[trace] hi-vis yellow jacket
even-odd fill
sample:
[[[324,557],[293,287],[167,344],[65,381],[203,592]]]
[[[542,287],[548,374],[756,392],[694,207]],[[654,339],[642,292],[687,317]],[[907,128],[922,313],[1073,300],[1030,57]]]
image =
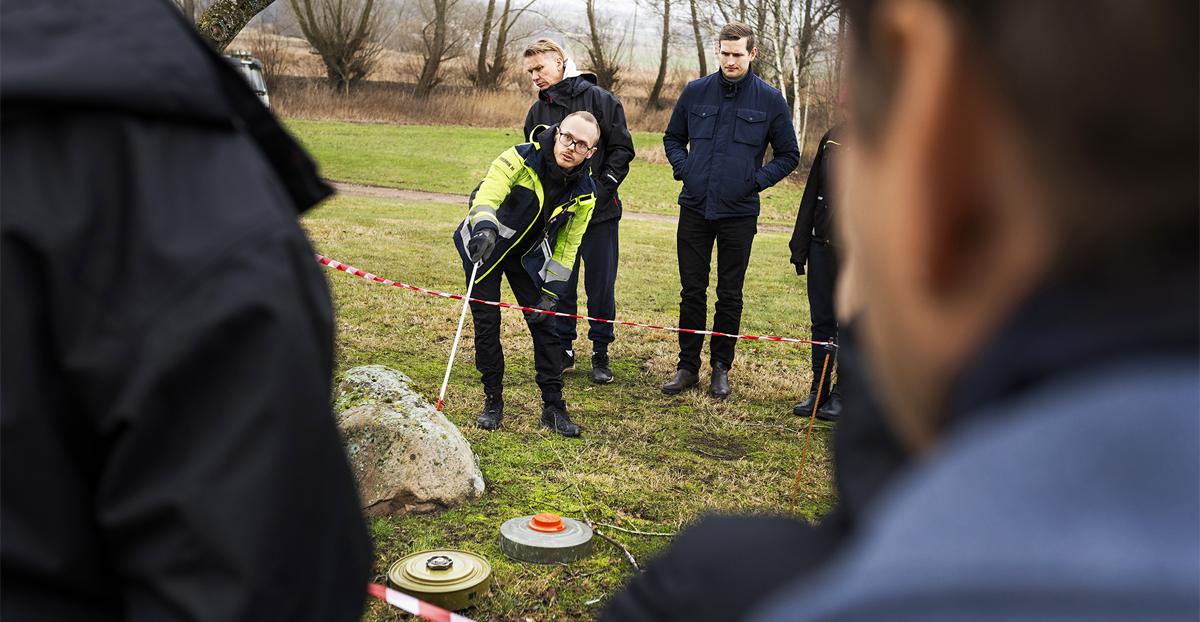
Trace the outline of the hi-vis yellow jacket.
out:
[[[539,143],[525,143],[511,148],[495,159],[484,179],[470,195],[470,211],[453,236],[463,262],[464,269],[469,275],[472,267],[465,245],[474,232],[484,227],[497,230],[496,246],[488,260],[478,270],[476,282],[480,281],[514,248],[526,241],[535,242],[522,258],[523,265],[540,288],[557,296],[562,295],[575,263],[577,249],[590,221],[595,202],[594,183],[588,174],[577,175],[567,192],[568,200],[560,205],[546,206],[541,178],[546,166]],[[543,210],[549,210],[544,228],[537,227]]]

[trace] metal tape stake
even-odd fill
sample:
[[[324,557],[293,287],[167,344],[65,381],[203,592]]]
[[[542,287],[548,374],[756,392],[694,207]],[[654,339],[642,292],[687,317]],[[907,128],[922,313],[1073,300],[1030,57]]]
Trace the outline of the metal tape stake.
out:
[[[832,341],[826,345],[826,350],[817,395],[808,428],[808,432],[805,443],[799,468],[797,472],[794,491],[789,512],[789,518],[794,517],[794,510],[800,484],[801,476],[805,462],[815,418],[820,402],[820,397],[825,379],[829,361]]]
[[[482,262],[478,262],[473,265],[471,275],[468,282],[468,288],[463,300],[463,306],[461,314],[443,382],[435,411],[440,412],[440,408],[443,403],[444,398],[460,338],[474,283],[478,268]]]

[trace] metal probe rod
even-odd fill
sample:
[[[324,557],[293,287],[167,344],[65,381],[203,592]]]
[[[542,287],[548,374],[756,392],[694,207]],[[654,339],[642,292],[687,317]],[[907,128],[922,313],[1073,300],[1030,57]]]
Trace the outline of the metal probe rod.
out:
[[[460,319],[456,333],[439,397],[435,410],[440,412],[440,408],[443,402],[448,383],[448,381],[456,354],[457,347],[460,339],[465,317],[469,304],[477,270],[482,262],[477,262],[473,266],[466,294],[463,299],[463,307],[460,315]]]

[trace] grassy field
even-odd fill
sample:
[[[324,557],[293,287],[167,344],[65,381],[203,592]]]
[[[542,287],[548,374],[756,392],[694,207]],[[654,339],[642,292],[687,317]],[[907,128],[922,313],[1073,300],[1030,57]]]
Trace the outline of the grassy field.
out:
[[[507,148],[522,141],[518,127],[510,130],[445,126],[396,126],[328,121],[290,120],[286,124],[320,162],[323,176],[336,180],[467,195],[483,177],[492,161]],[[678,214],[676,199],[682,184],[673,180],[671,170],[662,153],[661,135],[636,131],[633,135],[636,151],[641,155],[631,163],[630,172],[620,190],[626,210],[645,213]],[[762,222],[787,226],[794,222],[802,190],[792,183],[783,183],[762,193]]]
[[[483,498],[442,514],[369,519],[377,554],[373,580],[382,582],[388,566],[404,555],[428,548],[451,547],[478,552],[494,565],[493,589],[482,604],[463,613],[477,620],[591,620],[634,574],[622,551],[598,538],[593,556],[565,567],[546,567],[511,562],[498,549],[498,527],[508,518],[546,511],[648,532],[677,532],[707,512],[787,513],[804,439],[802,422],[790,410],[810,382],[806,347],[776,342],[742,341],[731,377],[733,396],[717,403],[698,389],[673,398],[657,390],[673,373],[678,352],[675,333],[619,326],[611,351],[615,383],[596,387],[587,378],[589,343],[576,341],[579,370],[565,374],[564,395],[573,418],[586,429],[581,439],[565,439],[537,428],[541,400],[534,379],[531,343],[519,312],[505,311],[502,333],[506,356],[506,417],[502,430],[488,433],[472,426],[484,402],[473,360],[472,329],[468,320],[443,409],[478,453],[488,490]],[[460,293],[465,283],[450,236],[463,215],[463,206],[374,199],[334,198],[306,215],[303,223],[319,253],[397,281]],[[408,373],[422,392],[436,399],[460,311],[456,302],[371,282],[326,269],[337,312],[337,371],[368,364],[384,364]],[[455,192],[478,171],[456,163],[458,156],[496,152],[509,139],[504,132],[289,122],[314,151],[329,177],[370,183]],[[618,319],[677,326],[679,281],[673,242],[674,224],[626,220],[621,225],[621,266],[617,283]],[[805,337],[809,330],[804,281],[787,262],[787,233],[759,233],[746,280],[743,333]],[[797,503],[797,517],[814,521],[836,504],[828,452],[833,430],[818,422]],[[643,565],[670,544],[671,539],[607,530]],[[412,619],[372,599],[364,620]],[[444,154],[426,168],[408,155],[414,148]]]

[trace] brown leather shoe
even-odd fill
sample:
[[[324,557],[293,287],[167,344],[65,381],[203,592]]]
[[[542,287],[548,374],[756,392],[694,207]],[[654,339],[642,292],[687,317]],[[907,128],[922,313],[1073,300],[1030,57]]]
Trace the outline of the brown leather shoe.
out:
[[[683,369],[679,369],[673,379],[667,383],[663,385],[661,389],[663,393],[671,395],[676,395],[687,389],[691,388],[699,384],[699,378],[697,373]]]
[[[713,367],[710,385],[710,396],[715,399],[724,399],[730,394],[730,386],[728,380],[728,368],[723,364],[714,362],[712,366]]]

